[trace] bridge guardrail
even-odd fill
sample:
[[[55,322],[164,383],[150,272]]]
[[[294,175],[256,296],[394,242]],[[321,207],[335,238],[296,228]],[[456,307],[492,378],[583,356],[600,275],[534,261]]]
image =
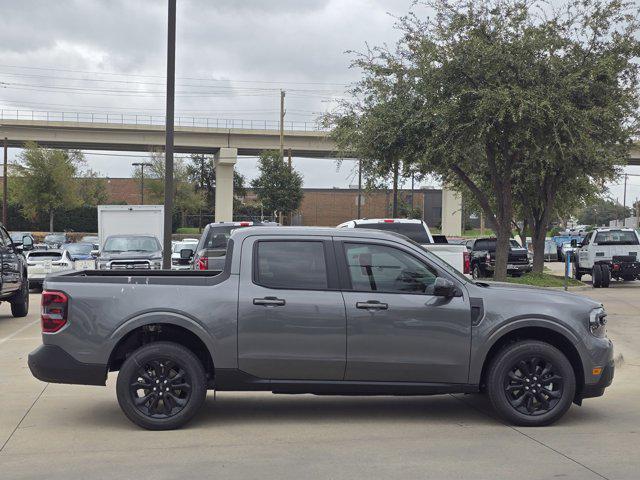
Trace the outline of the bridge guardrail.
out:
[[[129,125],[152,125],[165,126],[165,115],[149,115],[125,113],[82,112],[49,111],[0,109],[0,120],[26,120],[53,122],[98,123]],[[174,126],[181,127],[264,130],[279,130],[279,120],[257,120],[199,117],[176,116]],[[326,131],[318,121],[284,121],[284,127],[285,131]]]

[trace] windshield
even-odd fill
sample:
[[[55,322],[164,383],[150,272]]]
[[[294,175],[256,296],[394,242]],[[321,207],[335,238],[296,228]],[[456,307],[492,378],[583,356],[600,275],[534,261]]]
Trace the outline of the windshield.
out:
[[[22,243],[22,241],[24,236],[30,235],[29,233],[25,232],[14,232],[10,234],[10,236],[11,240],[15,243]]]
[[[47,242],[65,242],[66,240],[65,236],[60,234],[51,234],[53,235],[49,235],[45,236],[44,241]]]
[[[183,249],[188,249],[195,250],[197,245],[197,242],[180,242],[173,245],[172,253],[179,253]]]
[[[518,249],[522,248],[520,244],[515,240],[511,239],[513,240],[510,240],[510,247],[513,248],[518,248]]]
[[[387,222],[380,222],[378,223],[368,223],[358,224],[356,223],[355,228],[372,229],[398,233],[405,236],[419,244],[427,244],[431,243],[427,234],[427,231],[422,223]]]
[[[103,251],[106,252],[126,252],[130,251],[143,252],[154,252],[160,250],[160,246],[158,241],[155,237],[147,236],[135,236],[129,237],[121,236],[116,236],[112,237],[107,237]]]
[[[31,252],[28,256],[28,261],[48,261],[46,260],[54,261],[59,261],[62,257],[62,253],[58,252],[36,251],[38,252]]]
[[[97,236],[84,236],[86,237],[82,237],[81,242],[96,243],[98,243],[99,240]]]
[[[609,231],[597,232],[594,243],[598,245],[639,245],[638,238],[635,232],[631,231],[613,230]]]
[[[75,243],[71,244],[68,244],[63,247],[72,255],[90,255],[93,248],[93,244],[87,243]]]

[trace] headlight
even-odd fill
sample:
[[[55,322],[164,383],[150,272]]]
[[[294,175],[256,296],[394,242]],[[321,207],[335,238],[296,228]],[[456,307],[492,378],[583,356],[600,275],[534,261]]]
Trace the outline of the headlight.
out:
[[[597,337],[604,337],[605,333],[606,317],[607,315],[603,307],[599,307],[594,309],[590,312],[588,328],[593,335]]]

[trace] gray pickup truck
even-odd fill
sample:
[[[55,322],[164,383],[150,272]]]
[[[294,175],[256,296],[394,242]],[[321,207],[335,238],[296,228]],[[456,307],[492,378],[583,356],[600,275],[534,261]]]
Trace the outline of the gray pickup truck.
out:
[[[128,418],[144,428],[160,430],[180,427],[193,417],[204,402],[207,389],[343,395],[422,395],[486,391],[497,412],[513,424],[534,426],[550,424],[562,416],[574,402],[602,395],[614,376],[613,347],[605,332],[606,317],[602,304],[564,292],[473,282],[418,244],[398,234],[357,229],[259,227],[239,229],[231,235],[223,271],[87,271],[47,276],[42,297],[43,345],[29,355],[29,366],[34,376],[48,382],[105,385],[108,371],[119,371],[116,387],[119,404]]]

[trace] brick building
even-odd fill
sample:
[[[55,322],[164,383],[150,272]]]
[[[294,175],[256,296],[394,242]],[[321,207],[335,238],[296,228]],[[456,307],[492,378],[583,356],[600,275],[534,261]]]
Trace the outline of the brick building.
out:
[[[296,216],[294,222],[306,226],[335,226],[345,221],[357,218],[357,190],[352,188],[341,189],[337,188],[306,188],[300,210]],[[423,217],[431,227],[441,225],[442,193],[440,189],[415,189],[413,193],[413,206],[423,211]],[[129,178],[107,178],[107,192],[110,203],[140,204],[140,184],[137,179]],[[392,193],[389,189],[370,192],[363,192],[361,204],[361,216],[368,218],[390,217],[392,208]],[[399,191],[399,199],[407,205],[411,205],[411,190],[403,189]],[[257,202],[254,192],[249,191],[243,200],[249,204]]]

